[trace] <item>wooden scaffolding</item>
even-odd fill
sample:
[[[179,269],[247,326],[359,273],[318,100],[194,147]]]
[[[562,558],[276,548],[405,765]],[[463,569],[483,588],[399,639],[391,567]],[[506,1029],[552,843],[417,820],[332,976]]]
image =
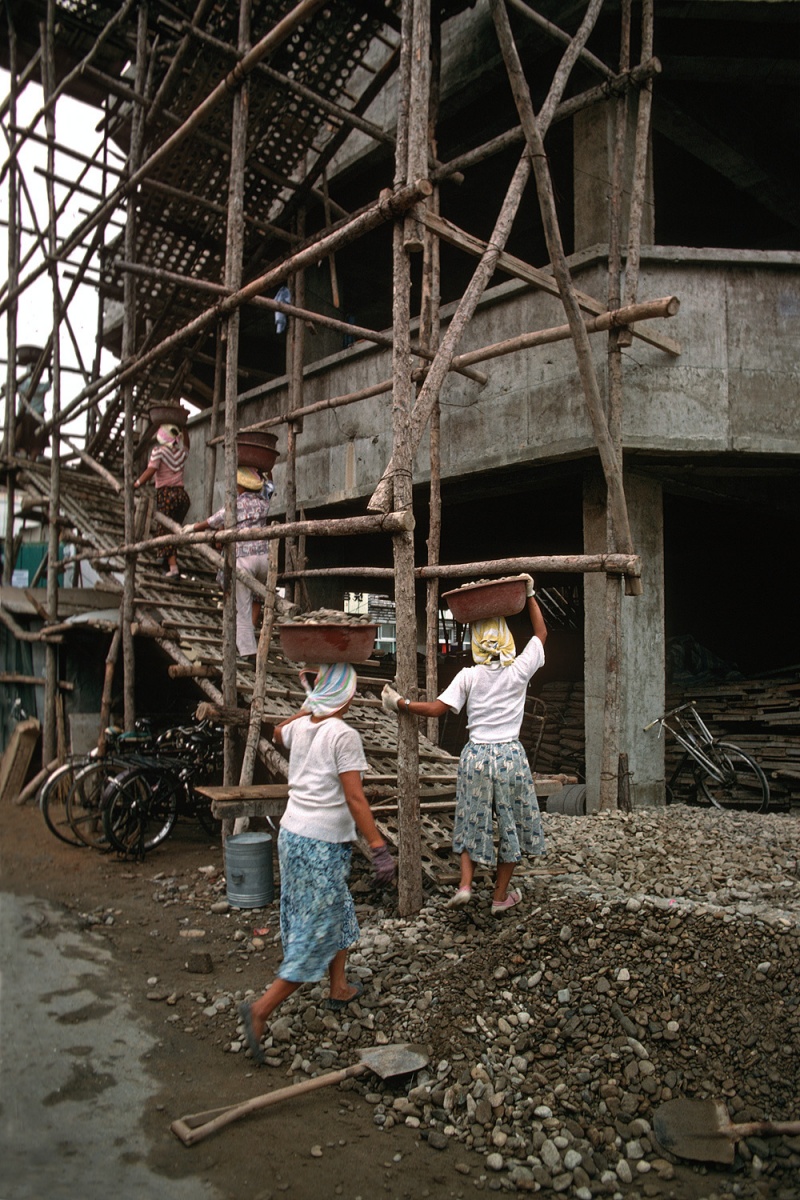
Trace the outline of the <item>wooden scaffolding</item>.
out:
[[[426,691],[437,693],[438,581],[516,572],[602,572],[606,580],[606,679],[601,808],[615,808],[621,779],[618,678],[621,596],[641,592],[639,562],[630,532],[621,468],[622,348],[637,336],[675,356],[678,344],[638,322],[675,315],[677,297],[638,300],[638,270],[647,162],[651,89],[660,67],[653,55],[653,2],[641,4],[641,27],[633,31],[630,0],[619,5],[618,62],[604,62],[585,47],[604,0],[588,0],[577,28],[566,33],[522,0],[487,0],[519,120],[518,125],[446,163],[436,158],[442,23],[469,5],[460,0],[302,0],[295,4],[274,0],[72,3],[9,3],[5,35],[11,87],[0,111],[8,152],[1,172],[8,196],[8,276],[0,298],[8,339],[3,473],[9,496],[3,582],[13,570],[15,493],[22,489],[39,507],[49,528],[43,638],[47,645],[45,714],[55,713],[60,539],[64,526],[80,530],[85,556],[120,577],[120,618],[109,658],[122,653],[126,726],[134,721],[134,636],[155,636],[219,707],[237,710],[243,675],[236,661],[234,591],[225,587],[220,663],[189,660],[171,630],[186,620],[151,575],[152,556],[167,539],[196,555],[195,584],[205,614],[211,536],[150,527],[153,514],[131,490],[148,407],[187,398],[212,413],[205,463],[209,494],[221,446],[226,508],[223,567],[229,585],[234,572],[236,442],[243,379],[240,348],[244,312],[283,313],[289,324],[285,363],[288,411],[253,428],[280,425],[287,437],[285,524],[269,526],[264,535],[284,543],[282,580],[292,601],[304,606],[305,536],[356,536],[379,531],[392,539],[399,691],[413,697],[418,689],[415,591],[420,580],[426,587]],[[570,338],[607,490],[607,553],[442,564],[438,396],[451,371],[484,383],[491,359]],[[575,288],[563,247],[545,141],[552,125],[596,103],[612,105],[616,124],[611,186],[607,296],[601,301]],[[392,455],[362,517],[305,521],[296,470],[303,418],[318,409],[353,404],[379,393],[392,397]],[[336,253],[385,222],[393,226],[391,332],[359,327],[306,305],[304,275],[312,265],[329,262],[334,296]],[[26,462],[15,444],[19,297],[47,274],[52,284],[52,333],[32,364],[34,382],[52,370],[51,410],[38,431],[50,440],[50,461]],[[304,406],[303,337],[308,322],[391,348],[392,377],[372,387]],[[560,299],[566,322],[460,354],[459,343],[497,270]],[[413,722],[400,722],[391,771],[398,807],[401,912],[414,912],[421,903],[420,786],[427,754],[438,760],[435,725],[422,743]],[[456,178],[469,187],[469,168],[516,144],[520,155],[488,239],[482,240],[439,215],[439,189]],[[100,344],[109,336],[99,315],[95,361],[83,364],[80,391],[62,404],[61,345],[76,340],[69,307],[78,286],[89,283],[122,313],[114,368],[101,372]],[[394,179],[358,212],[347,211],[329,194],[328,169],[352,133],[393,149]],[[252,688],[253,714],[244,764],[226,737],[226,784],[250,782],[253,754],[273,754],[261,732],[261,716],[281,686],[269,645],[274,609],[268,609]],[[508,10],[564,49],[544,100],[535,110]],[[66,93],[103,101],[99,146],[90,156],[60,149],[57,100]],[[528,180],[534,182],[550,263],[542,270],[505,250]],[[475,268],[451,319],[441,331],[439,247],[444,241],[475,258]],[[426,564],[414,560],[413,463],[424,437],[430,439],[430,532]],[[23,169],[23,147],[33,139],[47,146],[47,217],[40,222]],[[364,115],[390,81],[396,101],[394,127],[385,129]],[[43,87],[42,107],[24,128],[16,119],[20,97],[32,80]],[[608,389],[601,394],[589,337],[607,334]],[[564,99],[573,68],[579,61],[597,75],[598,85]],[[83,215],[66,230],[57,187],[84,203]],[[634,162],[625,164],[629,96],[637,94]],[[411,259],[423,256],[420,311],[412,312]],[[46,718],[43,762],[56,756],[55,718]],[[103,168],[101,195],[83,183],[90,166]],[[115,532],[95,527],[116,497]],[[22,255],[23,232],[34,226],[34,247]],[[98,494],[85,512],[75,497]],[[272,294],[289,283],[291,303]],[[366,565],[351,577],[382,575]],[[323,217],[306,233],[310,211]],[[634,182],[625,202],[625,175]]]

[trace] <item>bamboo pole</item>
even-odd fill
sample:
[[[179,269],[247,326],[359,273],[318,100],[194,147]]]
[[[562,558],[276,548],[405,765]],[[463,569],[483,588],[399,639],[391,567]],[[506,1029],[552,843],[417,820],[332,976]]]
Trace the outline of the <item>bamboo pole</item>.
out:
[[[125,731],[133,731],[135,724],[135,647],[132,633],[136,572],[136,557],[126,558],[122,605],[123,702]],[[133,484],[134,480],[134,406],[133,385],[131,380],[122,387],[124,410],[123,480],[124,486],[124,529],[126,543],[134,540],[135,517]],[[134,280],[124,280],[124,300],[122,345],[121,349],[123,360],[134,353],[136,344],[137,302]],[[143,97],[147,76],[147,60],[148,4],[143,2],[138,11],[135,74],[135,91]],[[133,108],[128,170],[135,176],[143,153],[143,109],[137,106]],[[127,208],[124,240],[126,257],[132,257],[136,243],[136,205],[130,202]]]
[[[60,501],[60,472],[59,433],[55,432],[52,443],[50,468],[48,528],[48,560],[46,590],[47,623],[58,623],[58,573],[55,566],[58,560],[59,532],[58,516]],[[47,762],[57,755],[57,736],[56,721],[58,686],[58,648],[51,644],[47,647],[45,661],[45,680],[42,733],[42,761]],[[52,411],[56,418],[60,409],[61,382],[60,363],[60,321],[61,317],[58,272],[57,264],[51,260],[49,267],[53,321],[52,350]],[[55,89],[55,0],[48,0],[46,20],[41,27],[43,95],[49,100]],[[53,253],[57,242],[56,203],[54,181],[48,178],[46,185],[48,216],[47,242],[49,254]],[[47,141],[47,162],[51,172],[55,161],[56,137],[55,107],[48,106],[45,118]]]
[[[505,246],[525,188],[530,175],[531,163],[528,153],[524,153],[517,166],[491,236],[478,265],[451,321],[415,403],[411,418],[411,457],[416,454],[435,399],[438,395],[459,341],[498,265],[498,259]],[[574,50],[570,48],[559,66],[545,102],[542,129],[544,133],[567,84],[570,66],[575,57]],[[395,465],[390,460],[368,505],[371,510],[387,510],[390,498],[390,483]],[[592,0],[589,10],[574,41],[576,46],[587,37],[603,0]],[[431,218],[419,208],[420,218],[429,223]]]
[[[214,491],[217,461],[217,452],[216,439],[219,426],[220,410],[220,403],[223,393],[223,386],[225,367],[225,346],[221,322],[216,327],[214,379],[210,423],[210,436],[205,448],[205,482],[203,510],[206,514],[214,511]]]
[[[619,789],[618,773],[620,758],[621,694],[620,666],[622,650],[622,592],[619,579],[607,575],[604,584],[605,638],[603,729],[598,801],[600,811],[611,811],[617,806]],[[608,309],[619,309],[621,301],[621,226],[628,111],[627,94],[622,94],[615,101],[615,131],[612,161],[609,226]],[[608,382],[607,417],[610,437],[620,462],[622,462],[622,419],[623,385],[619,327],[611,326],[608,339]],[[630,52],[630,0],[623,0],[621,8],[620,35],[620,71],[627,69]],[[606,538],[609,551],[615,550],[613,522],[606,502]]]
[[[599,573],[636,577],[641,573],[640,558],[636,555],[606,553],[585,555],[558,555],[508,558],[470,563],[415,567],[415,579],[424,580],[433,578],[454,580],[478,576],[530,573],[582,574]],[[311,577],[329,575],[342,577],[388,579],[394,577],[392,568],[351,566],[309,569],[296,573]]]
[[[518,164],[505,198],[489,244],[477,267],[452,319],[416,401],[411,417],[410,450],[412,462],[417,450],[434,401],[438,395],[459,341],[484,291],[496,268],[498,255],[509,235],[529,174],[528,158],[524,155]],[[372,511],[387,511],[391,498],[392,479],[396,468],[391,458],[367,506]],[[421,218],[430,223],[430,214]]]
[[[251,699],[249,727],[239,780],[239,786],[248,786],[252,784],[258,743],[261,735],[261,727],[264,713],[268,660],[273,631],[278,568],[277,552],[271,555],[267,579],[267,596],[262,613],[262,625],[259,637],[256,659],[254,688]]]
[[[7,308],[6,319],[7,351],[6,388],[4,411],[4,452],[13,459],[15,452],[15,436],[17,391],[16,374],[18,305],[15,299]],[[20,250],[20,230],[18,218],[18,162],[14,146],[9,178],[9,200],[7,262],[9,287],[14,291],[18,282]],[[14,565],[14,531],[16,498],[15,473],[9,470],[6,475],[6,518],[4,531],[2,583],[10,586]],[[16,114],[18,87],[17,72],[17,43],[15,26],[10,6],[6,11],[9,53],[9,92],[7,101],[12,127],[16,125]]]
[[[249,305],[281,313],[318,325],[391,349],[393,339],[390,335],[335,318],[322,313],[268,297],[260,296],[251,298]],[[182,275],[159,268],[120,261],[115,263],[115,267],[121,271],[129,271],[142,277],[158,279],[192,290],[199,290],[222,296],[230,294],[223,285]],[[458,366],[458,360],[454,360],[453,369],[482,385],[488,382],[487,376],[473,369]],[[259,397],[270,384],[261,384],[255,388],[239,394],[239,402]],[[432,361],[434,353],[423,346],[412,342],[412,351],[421,357]],[[245,427],[239,431],[262,429],[265,425],[264,421]]]
[[[433,355],[440,342],[441,272],[439,239],[423,226],[424,251],[420,324],[420,342]],[[438,396],[432,408],[429,429],[430,484],[429,491],[429,528],[427,548],[428,566],[437,566],[440,560],[442,515],[441,486],[441,417],[440,404]],[[439,650],[439,579],[430,579],[426,584],[425,694],[428,699],[436,698],[439,688],[438,670]],[[441,44],[441,22],[438,11],[431,13],[431,64],[429,84],[428,123],[427,136],[430,156],[436,158],[436,132],[440,93]],[[426,735],[433,744],[439,744],[439,722],[437,718],[427,718]],[[436,213],[439,208],[439,189],[437,185],[426,205]]]
[[[641,233],[650,144],[650,120],[652,104],[652,80],[648,80],[639,92],[628,233],[628,247],[625,278],[625,298],[627,303],[633,303],[637,296],[641,250]],[[653,0],[642,0],[642,59],[652,54],[653,38]],[[630,335],[626,332],[620,337],[620,346],[630,345]]]
[[[622,481],[621,465],[609,435],[588,339],[563,249],[549,170],[541,134],[533,108],[528,87],[511,31],[507,13],[502,0],[490,0],[491,9],[518,112],[525,130],[535,178],[549,256],[573,336],[579,373],[608,490],[617,548],[632,553],[633,549]],[[592,0],[582,27],[582,31],[599,12],[603,0]]]
[[[414,398],[411,375],[410,330],[411,279],[409,253],[405,243],[405,223],[398,217],[393,232],[393,330],[392,371],[394,382],[392,412],[394,474],[392,484],[395,510],[413,512],[412,479],[413,459],[410,436],[410,415]],[[421,841],[419,819],[419,733],[413,722],[399,722],[397,731],[398,829],[399,868],[398,877],[398,903],[401,917],[417,913],[422,905]],[[399,106],[395,163],[395,185],[400,185],[408,178],[409,164],[420,156],[418,146],[410,146],[411,138],[420,134],[418,122],[411,128],[409,110],[412,94],[420,103],[420,92],[416,76],[421,55],[427,56],[422,20],[421,0],[403,0]],[[392,540],[395,580],[397,686],[402,693],[414,697],[417,693],[416,636],[413,535],[408,532],[395,534]]]
[[[249,82],[242,74],[233,98],[228,195],[227,231],[224,276],[225,285],[233,291],[241,287],[243,272],[243,248],[244,180],[249,108]],[[225,332],[226,347],[225,382],[224,474],[225,486],[225,531],[233,531],[237,522],[237,452],[235,438],[237,413],[240,310],[238,306],[226,315]],[[223,588],[223,635],[222,650],[224,703],[230,707],[236,705],[236,603],[235,590],[236,546],[228,540],[224,545]],[[226,729],[224,739],[223,784],[232,785],[240,767],[237,739]],[[238,47],[246,59],[250,42],[251,0],[239,0]],[[223,822],[223,850],[228,829],[228,822]]]
[[[647,62],[609,79],[605,82],[559,103],[554,110],[551,125],[574,117],[580,111],[606,101],[611,97],[627,93],[633,87],[638,87],[647,79],[659,74],[662,69],[660,61],[654,57]],[[525,137],[522,125],[517,125],[474,148],[441,164],[431,174],[432,182],[438,182],[451,177],[451,172],[460,172],[472,166],[477,165],[515,145],[524,143]]]
[[[398,512],[385,514],[368,514],[362,517],[309,520],[244,529],[231,528],[184,533],[179,525],[160,514],[154,514],[154,518],[176,532],[142,541],[129,543],[87,556],[93,561],[156,549],[171,542],[180,545],[194,544],[199,547],[210,542],[218,542],[225,545],[243,541],[270,540],[301,536],[347,536],[381,532],[401,535],[414,529],[414,515],[406,509]]]
[[[512,255],[502,252],[497,257],[497,269],[533,285],[548,294],[560,298],[557,281],[546,271],[535,268]],[[486,253],[489,244],[465,232],[443,218],[423,211],[422,220],[445,241],[479,257]],[[635,330],[635,335],[646,343],[673,355],[680,355],[681,349],[680,344],[650,330]],[[578,290],[574,290],[580,309],[598,316],[606,311],[603,303]]]

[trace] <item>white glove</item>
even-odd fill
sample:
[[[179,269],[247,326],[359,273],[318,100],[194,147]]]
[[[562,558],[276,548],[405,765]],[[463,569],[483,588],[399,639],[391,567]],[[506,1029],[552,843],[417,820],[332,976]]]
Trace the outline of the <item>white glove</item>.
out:
[[[182,526],[181,533],[191,533],[195,532],[195,527],[193,523],[189,523]]]
[[[534,582],[532,576],[526,573],[521,573],[520,578],[525,580],[526,584],[526,597],[531,597],[535,595]]]
[[[399,708],[398,702],[402,698],[400,693],[398,692],[387,683],[382,689],[381,698],[382,706],[385,712],[390,713],[399,713]]]

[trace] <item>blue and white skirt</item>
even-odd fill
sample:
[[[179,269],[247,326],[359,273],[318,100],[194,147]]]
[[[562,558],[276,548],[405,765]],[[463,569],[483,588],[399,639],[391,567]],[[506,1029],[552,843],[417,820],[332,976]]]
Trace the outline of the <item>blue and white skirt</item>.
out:
[[[316,982],[322,978],[335,955],[357,943],[360,935],[354,904],[348,886],[352,851],[350,843],[332,843],[306,837],[281,829],[278,840],[281,896],[280,903],[280,923],[284,957],[277,973],[280,978],[290,982]]]

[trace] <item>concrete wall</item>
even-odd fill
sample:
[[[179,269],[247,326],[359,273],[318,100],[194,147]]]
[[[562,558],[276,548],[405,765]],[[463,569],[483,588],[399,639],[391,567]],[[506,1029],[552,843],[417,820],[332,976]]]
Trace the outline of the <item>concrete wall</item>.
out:
[[[800,454],[798,335],[800,331],[800,254],[791,252],[703,251],[656,247],[643,255],[639,296],[643,299],[676,294],[682,303],[677,318],[650,324],[681,344],[681,355],[671,356],[636,339],[626,355],[623,435],[625,447],[683,454],[744,451],[771,454]],[[542,463],[594,453],[594,442],[577,376],[571,343],[567,341],[492,360],[481,367],[490,378],[485,387],[452,374],[442,392],[442,470],[444,479],[510,466]],[[372,492],[391,455],[391,394],[306,417],[298,441],[297,496],[308,512],[322,505],[366,499]],[[470,324],[461,349],[472,349],[526,331],[565,323],[557,300],[510,282],[490,291]],[[390,353],[358,344],[306,369],[305,404],[359,390],[390,376]],[[240,408],[239,427],[287,411],[286,380],[278,380]],[[205,465],[200,451],[208,418],[193,420],[193,446],[186,483],[195,501],[191,516],[199,518]],[[572,260],[576,286],[598,297],[603,295],[605,263],[596,252],[585,252]],[[592,336],[598,373],[604,378],[606,341],[602,334]],[[281,513],[285,465],[279,460],[274,473],[277,490],[273,512]],[[415,480],[422,483],[429,474],[427,452],[423,444],[416,463]],[[285,452],[285,429],[279,426],[279,448]]]

